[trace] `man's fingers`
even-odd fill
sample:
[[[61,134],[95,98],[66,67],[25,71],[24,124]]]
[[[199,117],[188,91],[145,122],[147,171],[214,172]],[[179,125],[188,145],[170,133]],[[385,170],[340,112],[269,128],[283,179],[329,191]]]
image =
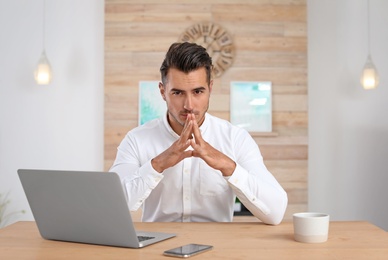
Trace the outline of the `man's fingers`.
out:
[[[196,120],[193,120],[193,124],[192,131],[194,135],[195,141],[198,145],[202,139],[202,137],[197,123]]]
[[[182,153],[183,158],[182,156],[182,160],[183,159],[187,158],[192,157],[193,153],[192,155],[193,151],[192,150],[188,150]]]
[[[186,142],[189,138],[192,132],[192,122],[189,120],[187,120],[181,133],[181,137],[180,138],[182,142]]]

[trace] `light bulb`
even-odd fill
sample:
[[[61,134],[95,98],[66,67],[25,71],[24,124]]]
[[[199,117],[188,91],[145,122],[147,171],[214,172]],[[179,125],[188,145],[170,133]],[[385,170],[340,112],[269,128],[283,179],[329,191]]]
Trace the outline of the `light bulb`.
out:
[[[40,85],[46,85],[50,83],[52,76],[52,72],[50,64],[46,56],[45,51],[43,51],[36,68],[34,73],[35,77],[35,81]]]
[[[361,83],[364,89],[368,90],[370,89],[374,89],[378,86],[379,82],[379,78],[377,70],[373,63],[372,59],[371,58],[369,54],[361,76]]]

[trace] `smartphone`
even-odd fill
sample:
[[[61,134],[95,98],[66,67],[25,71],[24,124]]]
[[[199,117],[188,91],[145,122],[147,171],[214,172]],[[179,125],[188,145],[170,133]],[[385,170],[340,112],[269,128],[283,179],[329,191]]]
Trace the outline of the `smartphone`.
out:
[[[171,256],[185,258],[196,255],[203,252],[210,250],[214,247],[209,245],[193,244],[188,244],[183,246],[164,251],[164,255],[169,256]]]

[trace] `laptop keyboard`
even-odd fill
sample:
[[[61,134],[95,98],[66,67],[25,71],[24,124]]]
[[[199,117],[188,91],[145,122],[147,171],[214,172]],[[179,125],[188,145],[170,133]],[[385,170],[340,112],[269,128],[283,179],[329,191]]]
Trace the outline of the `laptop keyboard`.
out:
[[[155,238],[156,237],[144,236],[138,236],[138,238],[139,242],[140,242],[151,239]]]

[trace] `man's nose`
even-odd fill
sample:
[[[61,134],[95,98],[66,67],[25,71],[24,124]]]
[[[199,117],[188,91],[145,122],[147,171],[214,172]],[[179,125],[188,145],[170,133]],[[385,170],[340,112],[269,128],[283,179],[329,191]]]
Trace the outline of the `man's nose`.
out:
[[[193,110],[193,106],[192,99],[191,95],[187,95],[185,99],[184,108],[186,110],[191,111]]]

